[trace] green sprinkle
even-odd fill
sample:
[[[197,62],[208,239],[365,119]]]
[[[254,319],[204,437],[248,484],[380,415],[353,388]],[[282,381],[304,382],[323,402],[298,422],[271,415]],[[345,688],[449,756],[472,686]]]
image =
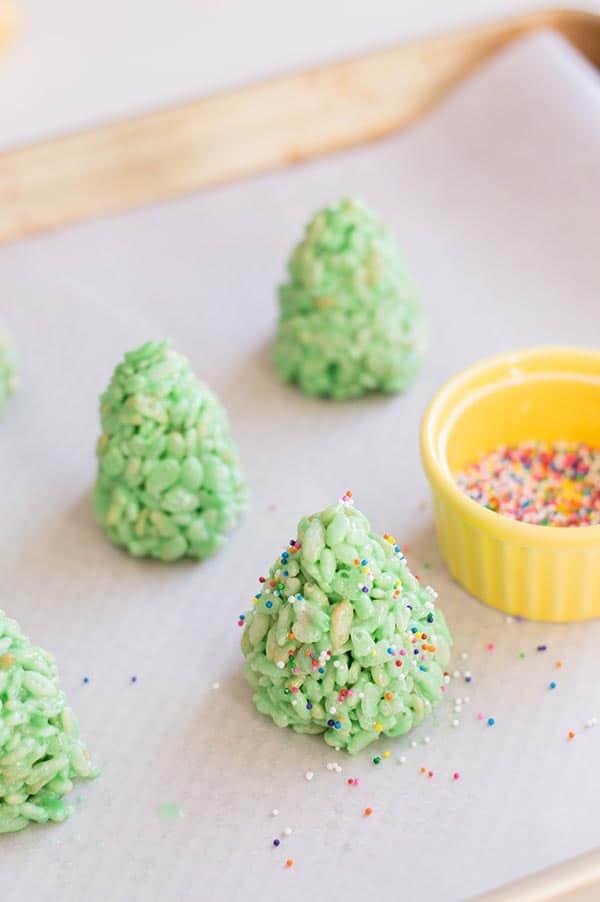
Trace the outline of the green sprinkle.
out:
[[[235,446],[230,436],[226,412],[214,394],[195,377],[187,360],[171,349],[167,342],[149,342],[125,355],[125,360],[117,366],[107,389],[100,399],[102,432],[97,447],[99,471],[94,493],[94,507],[97,518],[112,542],[127,549],[134,557],[148,556],[171,562],[185,556],[202,560],[222,546],[228,533],[238,520],[246,504],[246,493]]]
[[[519,655],[520,658],[523,659],[527,656],[526,655],[524,652],[521,652]]]
[[[18,624],[0,611],[0,833],[21,831],[32,821],[39,823],[64,821],[72,811],[63,797],[73,788],[72,780],[78,778],[94,778],[98,773],[91,763],[88,751],[80,738],[76,720],[60,687],[54,658],[41,648],[36,647],[21,633]]]
[[[178,803],[170,802],[158,805],[156,811],[158,816],[161,821],[166,823],[175,822],[183,817],[183,807]]]
[[[402,391],[411,383],[420,368],[425,342],[425,329],[415,287],[405,268],[395,239],[374,213],[355,200],[348,199],[318,212],[308,225],[303,239],[294,250],[288,265],[289,281],[279,287],[280,317],[274,345],[275,366],[282,380],[295,383],[308,395],[327,396],[340,400],[358,397],[372,391],[395,393]]]
[[[16,374],[16,355],[13,342],[11,337],[0,325],[0,413],[8,397],[15,391],[17,383]]]
[[[373,763],[376,765],[378,765],[381,761],[382,760],[380,756],[377,756],[373,758]]]
[[[241,648],[246,660],[245,675],[253,688],[256,707],[281,727],[290,727],[298,733],[322,734],[326,743],[355,754],[380,737],[402,736],[428,716],[441,697],[449,662],[451,638],[442,613],[435,605],[436,592],[416,580],[393,537],[374,535],[366,518],[349,503],[347,494],[341,502],[300,521],[285,568],[288,575],[280,579],[282,566],[279,556],[261,583],[261,599],[272,600],[280,580],[285,587],[273,608],[255,607],[245,614]]]

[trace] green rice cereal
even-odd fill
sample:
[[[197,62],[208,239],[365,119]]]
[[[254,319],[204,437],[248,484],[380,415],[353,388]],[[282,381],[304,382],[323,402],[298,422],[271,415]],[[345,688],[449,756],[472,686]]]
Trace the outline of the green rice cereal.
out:
[[[77,722],[60,687],[54,658],[47,652],[33,645],[21,632],[17,623],[0,610],[0,834],[23,830],[30,822],[45,823],[49,821],[59,822],[65,820],[72,810],[63,797],[72,789],[74,778],[92,779],[98,773],[91,763],[89,753],[80,738]]]
[[[375,214],[355,200],[348,199],[320,211],[307,226],[304,238],[294,251],[288,265],[289,281],[279,287],[280,316],[274,344],[275,366],[282,380],[298,384],[305,394],[343,400],[358,397],[372,391],[395,393],[402,391],[411,383],[420,367],[425,344],[425,329],[415,286],[404,266],[396,240]]]
[[[100,400],[102,433],[97,444],[99,471],[93,498],[96,516],[112,542],[127,549],[134,556],[148,556],[171,562],[184,556],[202,559],[216,551],[223,543],[228,532],[238,520],[246,504],[246,493],[236,447],[230,436],[227,414],[215,395],[195,377],[187,360],[163,341],[147,343],[125,355],[124,361],[117,366],[110,383]]]
[[[291,727],[299,733],[322,733],[327,744],[355,754],[381,736],[394,737],[404,734],[426,717],[442,696],[452,641],[442,613],[435,605],[436,593],[430,586],[423,587],[409,569],[404,556],[392,535],[374,535],[365,516],[353,507],[350,492],[340,502],[299,522],[297,535],[276,560],[253,600],[253,608],[239,619],[244,628],[241,645],[246,661],[245,669],[259,712],[270,716],[279,727]]]
[[[17,383],[16,370],[16,355],[13,342],[11,336],[0,326],[0,413],[8,397],[15,391]]]

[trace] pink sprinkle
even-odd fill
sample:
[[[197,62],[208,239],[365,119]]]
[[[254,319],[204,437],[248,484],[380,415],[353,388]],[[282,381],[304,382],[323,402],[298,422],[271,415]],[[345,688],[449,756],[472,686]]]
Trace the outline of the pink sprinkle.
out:
[[[492,642],[491,642],[487,644],[487,648],[489,651],[493,651],[495,648],[495,644]]]
[[[457,772],[456,771],[453,775],[453,778],[455,781],[460,779],[460,774]]]
[[[477,719],[479,720],[483,720],[485,717],[484,713],[483,712],[479,712],[477,715]]]
[[[291,688],[292,693],[297,694],[299,690],[298,687],[294,687],[296,686],[292,687]]]

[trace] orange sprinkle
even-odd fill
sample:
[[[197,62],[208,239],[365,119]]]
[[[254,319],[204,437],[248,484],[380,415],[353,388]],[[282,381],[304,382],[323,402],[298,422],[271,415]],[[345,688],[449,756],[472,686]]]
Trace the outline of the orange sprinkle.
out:
[[[353,497],[353,495],[352,491],[348,490],[347,489],[345,493],[347,497]]]
[[[568,739],[571,740],[576,736],[574,735],[576,735],[574,731],[569,731],[568,735]]]
[[[393,699],[393,695],[391,692],[387,692],[385,695],[385,699],[388,700],[388,701]]]
[[[555,666],[557,667],[555,668],[561,668],[562,666],[563,661],[557,661]]]
[[[287,859],[285,863],[285,867],[287,868],[291,868],[292,867],[294,863],[292,859]]]
[[[373,812],[373,809],[370,807],[366,807],[364,810],[364,815],[368,817],[369,815],[370,817]]]
[[[291,633],[288,633],[288,638],[289,640],[293,640],[295,638],[295,634],[293,632],[289,632]]]
[[[426,768],[422,767],[421,766],[420,771],[422,774],[426,773]]]

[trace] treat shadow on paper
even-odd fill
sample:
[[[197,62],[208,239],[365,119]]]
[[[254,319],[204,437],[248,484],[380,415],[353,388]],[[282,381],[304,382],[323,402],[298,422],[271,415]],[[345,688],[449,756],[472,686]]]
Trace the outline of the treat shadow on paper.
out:
[[[92,488],[90,487],[73,502],[57,510],[53,516],[37,524],[36,529],[28,534],[26,543],[16,550],[12,566],[21,574],[20,582],[24,590],[36,591],[36,603],[43,607],[45,593],[38,590],[49,585],[60,585],[66,603],[79,601],[90,579],[99,578],[108,591],[115,584],[134,584],[141,578],[157,577],[158,573],[175,567],[181,571],[192,570],[198,566],[197,562],[186,559],[169,564],[150,558],[138,559],[131,556],[124,550],[110,542],[95,520],[92,503]],[[104,602],[110,603],[108,596]]]

